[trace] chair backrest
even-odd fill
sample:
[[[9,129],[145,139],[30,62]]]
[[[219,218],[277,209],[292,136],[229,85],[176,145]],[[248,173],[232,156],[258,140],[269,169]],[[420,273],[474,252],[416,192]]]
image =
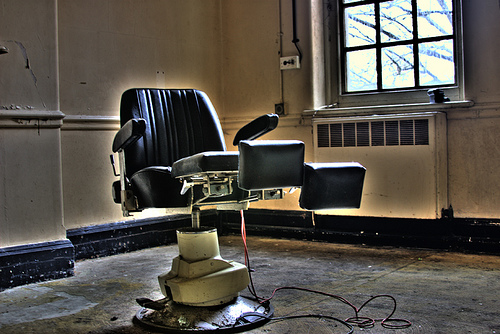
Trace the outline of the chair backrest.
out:
[[[206,151],[225,151],[226,147],[220,123],[216,112],[207,95],[203,91],[182,89],[130,89],[123,93],[120,106],[120,117],[122,126],[131,118],[142,118],[146,120],[146,130],[144,136],[125,151],[125,156],[127,175],[129,177],[138,170],[152,166],[172,166],[173,162],[187,156]]]

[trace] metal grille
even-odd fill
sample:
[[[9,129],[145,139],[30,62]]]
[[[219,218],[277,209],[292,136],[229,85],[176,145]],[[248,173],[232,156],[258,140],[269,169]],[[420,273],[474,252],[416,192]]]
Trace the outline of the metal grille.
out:
[[[404,146],[429,145],[429,123],[428,119],[406,119],[402,120],[369,121],[321,124],[317,124],[317,141],[318,147],[356,147],[379,146]]]

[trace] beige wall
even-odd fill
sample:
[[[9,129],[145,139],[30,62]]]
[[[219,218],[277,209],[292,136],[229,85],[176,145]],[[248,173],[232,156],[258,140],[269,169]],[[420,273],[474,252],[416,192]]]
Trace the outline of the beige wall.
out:
[[[279,68],[279,55],[293,55],[297,53],[292,42],[291,1],[283,1],[281,9],[285,20],[280,21],[280,2],[267,0],[253,1],[111,1],[93,1],[58,0],[61,94],[61,111],[66,115],[62,134],[65,227],[70,228],[122,220],[120,207],[111,201],[110,184],[114,179],[109,161],[111,143],[118,126],[108,118],[118,116],[119,99],[122,92],[131,87],[197,88],[207,92],[219,113],[230,150],[234,150],[232,139],[237,130],[247,122],[261,114],[274,112],[274,104],[284,102],[289,115],[281,121],[279,129],[266,138],[297,139],[311,142],[310,126],[305,126],[301,116],[302,109],[312,107],[310,82],[309,59],[303,65],[303,70],[281,72]],[[301,31],[301,45],[305,55],[310,55],[308,21],[309,13],[307,2],[299,2],[298,19]],[[279,204],[281,208],[298,209],[296,193],[292,200]],[[273,207],[277,205],[271,202],[255,206]]]
[[[306,143],[306,161],[312,160],[313,150],[310,120],[302,116],[302,110],[316,107],[323,102],[322,59],[312,52],[319,38],[318,12],[310,9],[309,3],[322,3],[318,0],[298,1],[297,32],[304,57],[301,70],[279,71],[279,57],[297,54],[292,42],[291,0],[265,0],[243,1],[203,0],[0,0],[0,44],[9,47],[9,54],[0,56],[0,105],[7,109],[11,105],[18,105],[26,111],[60,111],[66,115],[61,131],[63,202],[65,228],[72,228],[121,220],[120,207],[111,202],[110,185],[114,179],[109,162],[111,142],[118,125],[117,120],[120,94],[129,87],[197,88],[207,92],[219,113],[230,150],[232,137],[240,126],[260,114],[273,112],[275,103],[284,102],[288,115],[281,118],[279,128],[265,138],[300,139]],[[500,8],[497,0],[464,0],[465,96],[476,103],[472,108],[448,111],[448,174],[449,200],[458,216],[500,218],[500,206],[497,201],[500,175],[495,169],[500,159],[500,136],[497,130],[500,123],[500,64],[497,56],[500,51],[500,39],[492,38],[493,32],[500,31]],[[287,201],[262,203],[257,206],[280,209],[297,209],[297,192]],[[30,60],[31,71],[25,68],[25,58],[16,40],[25,46]],[[58,150],[57,140],[48,142],[49,150]],[[2,157],[2,174],[9,163]],[[60,225],[60,220],[55,219],[51,226]],[[13,151],[4,141],[4,150]],[[36,165],[36,161],[24,161],[28,165]],[[57,238],[61,238],[61,232],[54,232]],[[28,168],[27,173],[37,173]]]
[[[59,110],[58,83],[57,20],[55,0],[0,0],[0,45],[8,48],[8,53],[0,55],[0,247],[65,239],[66,235],[63,225],[60,138],[61,114]]]
[[[164,88],[196,88],[206,91],[211,97],[217,109],[222,109],[221,94],[222,90],[220,70],[222,59],[220,1],[210,0],[205,1],[123,0],[58,0],[61,92],[61,110],[66,116],[62,132],[65,227],[72,228],[94,224],[123,220],[120,206],[113,202],[111,196],[111,184],[115,179],[110,165],[111,143],[118,127],[119,103],[122,92],[133,87]],[[136,214],[134,219],[145,215]]]
[[[468,0],[462,0],[463,4],[465,81],[465,97],[475,102],[474,107],[464,110],[448,111],[448,138],[449,200],[455,210],[456,216],[463,217],[475,217],[500,218],[500,175],[498,168],[500,161],[500,63],[497,58],[500,51],[500,39],[496,37],[496,33],[500,31],[500,2],[493,0],[480,1]]]
[[[0,109],[9,109],[13,105],[22,110],[59,110],[58,81],[58,69],[56,0],[0,0],[0,45],[7,47],[10,52],[0,56]]]
[[[219,1],[213,0],[202,1],[192,0],[176,1],[154,0],[58,0],[61,92],[61,110],[68,115],[116,116],[121,93],[128,88],[137,87],[165,87],[188,88],[196,87],[207,91],[216,101],[220,99],[221,79],[219,72],[221,59],[220,24],[220,8]]]

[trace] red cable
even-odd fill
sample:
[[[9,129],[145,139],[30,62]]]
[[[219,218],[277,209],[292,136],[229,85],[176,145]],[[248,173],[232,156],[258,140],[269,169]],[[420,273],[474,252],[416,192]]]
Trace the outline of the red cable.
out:
[[[248,260],[247,262],[248,256],[248,250],[246,236],[246,232],[244,215],[243,210],[240,210],[241,220],[241,233],[244,246],[244,252],[245,262],[245,266],[249,267],[248,266]]]
[[[244,246],[244,251],[245,265],[248,269],[250,282],[248,288],[251,294],[258,300],[263,299],[257,295],[254,285],[251,273],[253,271],[250,266],[250,262],[247,243],[246,234],[245,222],[243,210],[240,210],[241,220],[241,233]]]

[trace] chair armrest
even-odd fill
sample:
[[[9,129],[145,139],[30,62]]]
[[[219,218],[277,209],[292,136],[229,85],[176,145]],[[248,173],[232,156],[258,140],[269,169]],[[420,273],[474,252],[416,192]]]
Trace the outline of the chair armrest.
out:
[[[257,138],[271,131],[277,127],[279,119],[279,116],[276,114],[266,114],[255,119],[240,129],[235,136],[233,143],[234,147],[238,145],[240,141],[245,140],[252,140]]]
[[[263,140],[251,141],[241,141],[239,145],[239,171],[238,180],[240,188],[251,191],[256,190],[275,189],[280,188],[297,187],[301,186],[303,181],[304,157],[305,148],[303,141],[293,140]]]
[[[116,153],[117,152],[124,149],[131,144],[135,142],[142,137],[145,131],[146,125],[146,121],[140,117],[136,119],[131,119],[123,125],[123,127],[119,130],[115,136],[112,147],[112,151]]]

